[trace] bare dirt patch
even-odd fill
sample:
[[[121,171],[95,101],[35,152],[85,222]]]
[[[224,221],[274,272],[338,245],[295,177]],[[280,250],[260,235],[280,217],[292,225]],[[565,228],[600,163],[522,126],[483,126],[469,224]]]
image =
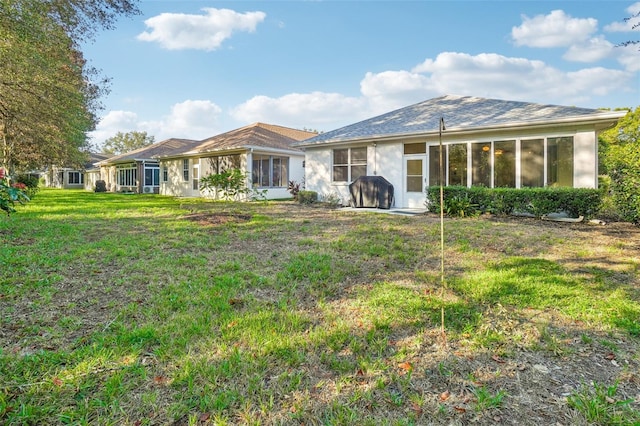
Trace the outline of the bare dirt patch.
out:
[[[194,222],[204,226],[218,225],[230,223],[240,223],[250,221],[252,216],[247,214],[228,213],[218,212],[203,212],[199,213],[192,213],[184,216],[184,219]]]

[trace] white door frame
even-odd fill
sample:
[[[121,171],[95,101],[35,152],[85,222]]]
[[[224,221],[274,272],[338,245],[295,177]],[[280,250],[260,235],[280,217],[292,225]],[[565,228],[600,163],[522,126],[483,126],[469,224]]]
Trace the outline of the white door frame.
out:
[[[426,193],[425,193],[428,175],[427,174],[427,154],[414,154],[410,155],[405,155],[403,159],[403,203],[402,207],[413,208],[425,208]],[[408,181],[410,177],[414,179],[420,179],[421,185],[421,191],[408,191]],[[422,175],[409,175],[409,162],[416,162],[421,161],[420,171]]]

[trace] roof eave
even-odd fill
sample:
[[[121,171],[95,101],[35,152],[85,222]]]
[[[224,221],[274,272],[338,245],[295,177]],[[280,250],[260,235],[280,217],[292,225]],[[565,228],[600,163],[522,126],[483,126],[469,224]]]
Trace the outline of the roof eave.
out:
[[[295,155],[304,155],[304,152],[302,150],[294,149],[278,148],[272,147],[268,147],[256,145],[248,145],[245,147],[249,150],[258,151],[262,151],[276,153]]]

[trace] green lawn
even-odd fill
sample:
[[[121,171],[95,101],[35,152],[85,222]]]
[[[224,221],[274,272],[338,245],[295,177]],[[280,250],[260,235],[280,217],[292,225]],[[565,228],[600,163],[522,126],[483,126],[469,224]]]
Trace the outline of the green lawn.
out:
[[[10,217],[0,217],[0,424],[252,424],[401,425],[424,424],[640,424],[640,229],[627,224],[611,224],[603,227],[508,218],[446,219],[445,227],[445,288],[440,283],[440,223],[434,215],[405,216],[360,212],[354,213],[282,202],[233,204],[147,195],[131,195],[46,189]],[[441,311],[445,313],[445,336],[441,332]]]

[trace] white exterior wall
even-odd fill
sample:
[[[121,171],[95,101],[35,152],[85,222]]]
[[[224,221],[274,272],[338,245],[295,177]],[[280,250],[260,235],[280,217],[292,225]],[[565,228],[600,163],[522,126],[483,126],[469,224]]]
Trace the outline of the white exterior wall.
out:
[[[160,185],[159,194],[164,195],[182,197],[187,197],[192,195],[190,189],[192,184],[192,180],[185,181],[183,178],[183,159],[162,160],[160,162]],[[168,169],[168,180],[163,182],[164,173],[164,169],[165,165]],[[190,179],[192,174],[191,165],[192,163],[190,161]]]
[[[160,165],[160,194],[165,195],[184,197],[201,197],[213,199],[217,198],[216,192],[207,190],[203,191],[193,189],[193,168],[194,162],[199,165],[199,179],[207,176],[213,172],[208,157],[190,159],[190,178],[188,182],[183,180],[182,168],[183,166],[182,159],[161,160]],[[287,155],[289,158],[289,170],[288,181],[293,180],[301,183],[304,179],[304,170],[303,166],[304,156],[301,154],[296,156]],[[274,199],[291,198],[286,186],[275,188],[259,188],[267,191],[265,195],[267,199]],[[247,184],[251,185],[251,153],[240,154],[240,168],[248,173],[249,178]],[[168,168],[168,182],[162,182],[163,172],[163,168],[166,164]],[[282,155],[272,152],[257,152],[256,150],[255,154],[270,155]],[[219,155],[226,155],[222,153]]]
[[[333,146],[323,148],[307,148],[306,155],[305,181],[307,190],[316,191],[320,200],[328,195],[336,195],[341,199],[342,205],[349,205],[350,196],[349,187],[349,182],[332,182],[332,156]],[[372,176],[376,175],[384,177],[394,186],[395,206],[401,205],[403,188],[403,175],[402,142],[375,144],[367,143],[367,175]],[[354,146],[362,147],[362,143]]]
[[[323,148],[307,148],[305,154],[306,159],[305,176],[305,189],[311,191],[317,192],[319,197],[333,193],[339,196],[343,205],[348,205],[349,197],[348,187],[344,184],[336,185],[332,185],[332,151],[333,147],[327,147]]]
[[[503,140],[515,140],[519,148],[520,141],[526,139],[569,136],[573,137],[574,149],[574,188],[598,188],[598,169],[597,164],[598,158],[596,132],[592,129],[572,129],[557,127],[546,131],[538,131],[529,133],[521,131],[515,132],[500,132],[499,134],[478,136],[468,135],[458,138],[453,134],[446,135],[444,144],[476,142],[487,142]],[[409,207],[409,202],[405,193],[405,159],[403,147],[404,143],[413,143],[421,141],[415,139],[373,144],[368,143],[368,151],[367,174],[381,176],[388,180],[394,187],[395,207]],[[332,152],[335,148],[358,147],[362,143],[347,145],[320,147],[306,147],[306,166],[305,173],[306,189],[316,191],[321,199],[323,195],[333,193],[339,195],[343,205],[348,205],[350,196],[348,183],[332,183]],[[519,155],[516,156],[516,177],[520,176]],[[438,142],[437,137],[426,140],[428,146]],[[471,163],[469,159],[469,180],[471,175]],[[427,154],[423,157],[428,161]],[[428,178],[428,165],[426,171]]]
[[[394,207],[404,206],[404,177],[403,144],[400,142],[382,144],[378,143],[376,146],[369,149],[370,154],[368,160],[368,174],[382,176],[393,185],[394,193]],[[371,171],[370,165],[377,166],[377,170]],[[371,161],[373,156],[373,162]]]
[[[87,171],[85,172],[84,183],[84,189],[90,191],[95,191],[96,181],[100,179],[100,171],[98,170],[90,170],[92,171]]]

